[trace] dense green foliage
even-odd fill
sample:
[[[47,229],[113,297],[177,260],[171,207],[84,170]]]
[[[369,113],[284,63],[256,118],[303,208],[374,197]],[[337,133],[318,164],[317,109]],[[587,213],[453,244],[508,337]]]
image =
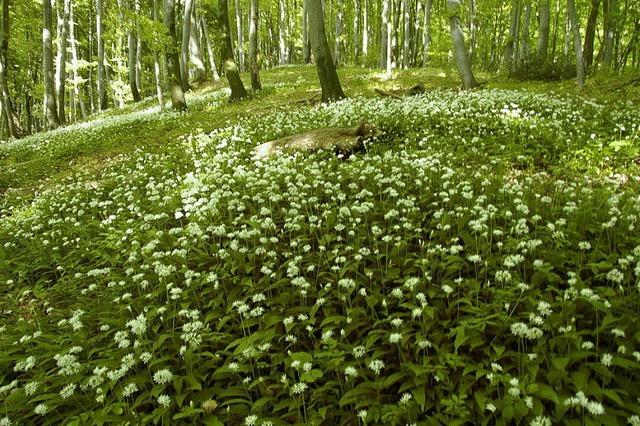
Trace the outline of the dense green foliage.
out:
[[[439,89],[402,101],[357,96],[330,105],[277,107],[273,100],[304,95],[291,87],[315,84],[310,69],[291,69],[292,75],[308,75],[306,80],[267,81],[262,98],[244,102],[239,119],[223,123],[239,104],[224,105],[226,91],[208,90],[190,99],[194,109],[184,114],[133,112],[44,134],[0,147],[0,164],[14,167],[0,176],[13,184],[0,201],[0,285],[3,291],[0,324],[0,423],[92,424],[109,422],[239,424],[509,424],[640,424],[640,334],[635,326],[640,308],[640,240],[639,111],[636,104],[568,96],[563,86],[501,88],[493,87],[471,92]],[[280,157],[255,164],[249,150],[267,140],[321,126],[352,126],[363,118],[384,132],[363,154],[339,159],[329,153]],[[71,170],[37,186],[38,173],[30,177],[23,162],[66,164],[73,159]],[[343,77],[365,92],[372,75],[352,70]],[[206,131],[196,130],[207,116],[212,121]],[[148,143],[149,134],[159,139],[172,143]],[[181,121],[181,137],[170,132]]]

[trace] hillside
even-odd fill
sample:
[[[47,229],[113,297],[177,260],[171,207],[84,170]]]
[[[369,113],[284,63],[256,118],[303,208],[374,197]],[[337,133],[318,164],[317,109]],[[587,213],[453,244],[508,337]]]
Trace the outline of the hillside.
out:
[[[0,145],[0,424],[269,424],[608,424],[640,424],[640,333],[635,325],[640,311],[640,90],[622,77],[591,79],[579,97],[571,83],[523,83],[484,76],[485,86],[462,92],[452,74],[433,69],[405,71],[392,80],[360,67],[339,70],[349,99],[324,105],[307,102],[318,90],[314,67],[286,67],[262,73],[265,89],[246,100],[229,104],[222,84],[207,85],[187,94],[188,112],[160,111],[152,99],[97,115],[90,120]],[[262,142],[320,127],[355,126],[361,119],[373,124],[383,132],[363,153],[342,159],[328,152],[252,161],[249,151]],[[375,97],[374,89],[408,88],[421,80],[427,93],[402,100]]]

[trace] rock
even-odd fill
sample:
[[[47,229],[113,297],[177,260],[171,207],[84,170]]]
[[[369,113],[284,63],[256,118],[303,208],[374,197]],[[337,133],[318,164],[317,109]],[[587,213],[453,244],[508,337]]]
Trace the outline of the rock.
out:
[[[357,152],[361,152],[364,148],[364,142],[369,139],[380,134],[377,128],[365,122],[361,122],[357,127],[351,128],[323,128],[270,141],[262,144],[253,149],[252,153],[252,157],[257,160],[269,158],[274,155],[285,153],[290,154],[297,152],[305,152],[309,153],[321,150],[331,150],[339,154],[348,155]]]

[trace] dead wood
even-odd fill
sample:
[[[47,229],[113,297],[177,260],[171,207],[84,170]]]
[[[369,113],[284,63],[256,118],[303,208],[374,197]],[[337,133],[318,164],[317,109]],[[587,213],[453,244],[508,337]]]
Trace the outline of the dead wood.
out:
[[[322,128],[270,141],[262,144],[253,149],[252,156],[255,159],[265,159],[278,154],[286,153],[290,154],[298,152],[304,152],[309,153],[322,150],[334,151],[338,154],[348,155],[363,150],[365,141],[381,133],[373,126],[362,121],[357,127],[333,128]]]
[[[390,97],[394,99],[402,100],[405,96],[414,96],[422,94],[426,92],[426,89],[423,83],[417,83],[417,84],[408,89],[399,89],[387,91],[382,89],[376,88],[374,89],[377,94],[382,97]]]

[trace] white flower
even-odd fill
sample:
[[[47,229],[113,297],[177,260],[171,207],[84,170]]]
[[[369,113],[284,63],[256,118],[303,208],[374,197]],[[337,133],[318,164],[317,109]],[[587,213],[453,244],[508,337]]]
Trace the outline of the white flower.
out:
[[[496,406],[492,403],[487,403],[484,408],[492,413],[494,413],[496,410]]]
[[[48,411],[48,408],[46,404],[42,403],[39,403],[34,409],[34,413],[40,415],[44,416]]]
[[[385,363],[381,360],[376,359],[369,362],[368,367],[377,375],[379,375],[381,371],[385,366]]]
[[[402,334],[400,333],[391,333],[389,337],[389,342],[393,344],[398,343],[402,340]]]
[[[611,366],[613,357],[612,356],[610,353],[606,353],[601,356],[601,361],[604,366],[607,367]]]
[[[405,405],[409,403],[409,402],[412,398],[412,394],[408,393],[404,393],[401,398],[399,402],[400,405]]]
[[[169,369],[163,369],[154,373],[153,378],[154,382],[158,384],[164,384],[168,383],[172,380],[173,376],[173,375]]]
[[[171,397],[165,394],[161,394],[163,395],[158,396],[157,400],[158,404],[164,407],[169,407],[170,403],[171,404]]]
[[[308,387],[306,383],[302,382],[300,382],[294,384],[291,389],[291,394],[294,395],[298,395],[304,393],[304,392],[307,388]]]
[[[244,423],[247,426],[254,426],[256,423],[258,419],[258,416],[256,415],[250,415],[246,417],[245,416]]]
[[[60,395],[62,399],[67,399],[73,395],[75,391],[76,387],[76,384],[72,383],[67,385],[60,391]]]

